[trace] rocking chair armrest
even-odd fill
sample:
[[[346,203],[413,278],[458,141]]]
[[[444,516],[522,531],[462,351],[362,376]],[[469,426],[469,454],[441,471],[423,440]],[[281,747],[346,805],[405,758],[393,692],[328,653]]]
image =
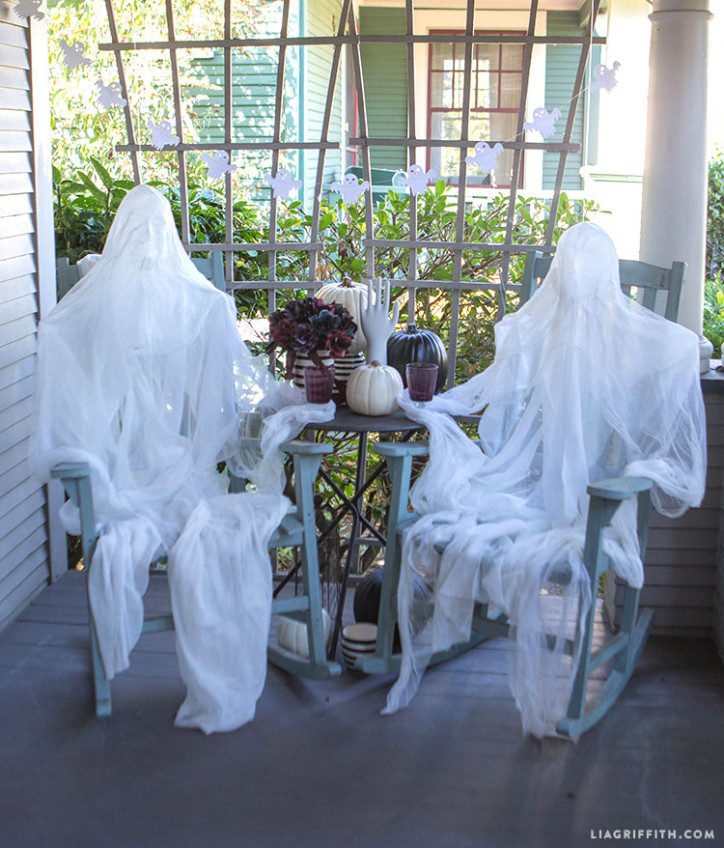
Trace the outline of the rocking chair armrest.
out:
[[[329,444],[299,440],[292,440],[286,442],[281,445],[282,450],[292,455],[309,456],[320,456],[327,455],[333,452],[333,446]]]
[[[91,473],[89,465],[85,462],[62,462],[55,465],[50,471],[51,478],[63,480],[66,479],[78,479],[90,477]]]
[[[380,442],[374,445],[373,449],[378,455],[386,457],[423,456],[429,454],[429,443],[426,441],[418,441],[414,442]]]
[[[623,501],[634,495],[650,490],[652,487],[652,482],[649,478],[632,476],[628,477],[615,478],[602,480],[588,486],[587,490],[589,495],[611,501]]]

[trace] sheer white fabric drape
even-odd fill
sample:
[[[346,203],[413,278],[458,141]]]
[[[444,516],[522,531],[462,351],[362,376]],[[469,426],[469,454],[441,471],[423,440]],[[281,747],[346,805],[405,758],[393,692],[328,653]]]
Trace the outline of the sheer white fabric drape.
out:
[[[659,512],[674,517],[702,501],[706,469],[705,419],[699,379],[698,340],[693,333],[650,312],[621,293],[615,248],[604,230],[584,222],[562,236],[549,273],[535,297],[496,327],[496,361],[484,372],[424,405],[413,404],[406,393],[401,402],[408,415],[429,427],[430,460],[411,492],[412,504],[422,518],[405,534],[399,600],[403,661],[402,673],[389,695],[386,712],[394,712],[412,699],[431,653],[468,639],[475,600],[488,603],[508,616],[515,629],[510,668],[511,688],[521,711],[524,730],[539,736],[551,734],[565,711],[571,684],[571,660],[563,654],[563,640],[571,635],[594,599],[581,561],[590,482],[623,475],[646,476],[654,480],[653,503]],[[636,503],[628,501],[618,510],[604,543],[617,573],[636,588],[644,583],[636,533]],[[466,437],[450,415],[482,411],[478,445]],[[415,597],[415,583],[421,576],[432,590],[427,602]],[[543,647],[542,633],[554,633],[558,648],[551,652]]]
[[[305,422],[330,419],[335,407],[304,404],[302,392],[274,381],[262,362],[253,359],[238,335],[234,303],[199,273],[181,246],[168,202],[151,187],[141,185],[130,192],[120,206],[101,257],[39,327],[36,426],[31,449],[44,478],[58,461],[82,461],[90,465],[95,512],[100,535],[91,567],[89,589],[104,665],[109,678],[129,665],[129,654],[140,634],[149,563],[158,552],[167,552],[179,661],[189,693],[177,716],[178,725],[198,727],[207,732],[233,729],[251,719],[265,680],[267,635],[271,605],[271,573],[266,548],[269,537],[291,506],[282,494],[282,468],[278,445],[297,434]],[[255,482],[259,493],[227,495],[228,478],[217,473],[217,463],[223,459],[235,473]],[[67,502],[61,515],[68,532],[79,532],[78,511]],[[260,450],[241,447],[250,427],[256,436],[262,418]]]

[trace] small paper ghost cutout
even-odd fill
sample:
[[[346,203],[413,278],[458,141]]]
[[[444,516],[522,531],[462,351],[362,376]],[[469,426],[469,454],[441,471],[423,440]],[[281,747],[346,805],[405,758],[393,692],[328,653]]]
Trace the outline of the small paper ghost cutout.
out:
[[[544,107],[537,107],[533,113],[533,121],[524,123],[524,130],[533,130],[539,133],[543,139],[547,138],[555,133],[555,123],[561,116],[560,109],[555,108],[549,113]]]
[[[595,91],[603,89],[610,93],[617,85],[618,81],[616,77],[617,72],[620,67],[620,62],[615,61],[610,69],[602,64],[596,65],[593,71],[593,79],[590,86],[590,91]]]
[[[151,134],[151,144],[156,150],[161,150],[166,146],[176,146],[180,140],[179,136],[172,134],[172,127],[170,122],[165,120],[156,125],[149,119],[146,126]]]
[[[68,44],[65,39],[61,39],[60,43],[60,47],[63,54],[63,61],[67,68],[71,71],[80,66],[86,66],[91,64],[91,60],[84,56],[85,46],[83,42],[78,41],[72,44]]]
[[[353,174],[346,174],[342,182],[332,182],[330,188],[341,195],[344,203],[348,205],[357,202],[359,198],[369,187],[369,182],[365,180],[359,183],[359,178]]]
[[[35,19],[39,21],[45,17],[44,13],[40,12],[39,10],[43,0],[19,0],[14,9],[16,15],[21,19],[26,20],[31,16]]]
[[[122,90],[119,82],[113,82],[106,86],[100,78],[95,84],[98,91],[97,98],[98,105],[105,111],[115,107],[124,107],[127,103],[126,99],[122,97]]]
[[[216,180],[223,176],[224,174],[233,172],[238,166],[229,162],[229,152],[222,150],[211,153],[201,153],[201,159],[206,163],[209,179]]]
[[[480,167],[483,171],[492,171],[496,169],[497,165],[497,159],[503,151],[503,145],[497,142],[492,149],[487,142],[482,141],[475,144],[474,148],[475,156],[467,156],[465,161],[468,165]]]
[[[412,164],[405,175],[403,172],[398,172],[392,180],[398,184],[409,187],[411,194],[415,197],[425,192],[428,188],[428,184],[436,179],[437,173],[433,168],[425,173],[420,165]]]
[[[278,170],[276,175],[273,177],[269,174],[265,175],[264,180],[272,189],[274,197],[279,197],[288,198],[290,193],[294,190],[302,187],[302,181],[294,178],[288,169],[283,168]]]

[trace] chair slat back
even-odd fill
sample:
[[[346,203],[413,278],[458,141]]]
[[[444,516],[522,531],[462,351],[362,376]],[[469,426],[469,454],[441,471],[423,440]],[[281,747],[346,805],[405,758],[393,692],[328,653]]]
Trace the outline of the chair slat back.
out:
[[[192,258],[192,261],[198,270],[220,290],[225,293],[226,287],[224,273],[224,265],[221,251],[211,251],[208,258]]]
[[[215,251],[210,253],[208,258],[192,258],[192,261],[198,270],[222,292],[226,292],[223,258],[221,252]],[[70,263],[67,257],[61,257],[56,260],[57,292],[58,301],[80,280],[80,272],[78,266]]]
[[[669,268],[654,265],[636,260],[619,260],[621,288],[629,296],[633,288],[639,292],[640,301],[645,307],[658,312],[671,321],[677,322],[686,270],[686,263],[677,261]],[[538,281],[543,279],[550,268],[552,258],[536,251],[528,254],[521,287],[520,304],[527,302],[536,290]]]
[[[58,301],[62,299],[72,287],[80,279],[80,272],[77,265],[71,265],[67,257],[61,257],[56,260],[57,294]]]

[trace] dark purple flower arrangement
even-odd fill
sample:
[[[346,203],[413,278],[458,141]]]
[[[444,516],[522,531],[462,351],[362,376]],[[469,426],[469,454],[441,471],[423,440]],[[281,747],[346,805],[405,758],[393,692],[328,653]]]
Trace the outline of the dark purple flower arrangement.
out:
[[[357,326],[348,310],[340,304],[329,304],[317,298],[309,297],[298,300],[291,300],[284,308],[271,313],[269,318],[270,338],[266,349],[269,354],[277,348],[289,352],[287,371],[289,376],[296,354],[307,354],[317,367],[323,366],[317,351],[327,350],[333,358],[344,357],[353,341],[357,330]]]

